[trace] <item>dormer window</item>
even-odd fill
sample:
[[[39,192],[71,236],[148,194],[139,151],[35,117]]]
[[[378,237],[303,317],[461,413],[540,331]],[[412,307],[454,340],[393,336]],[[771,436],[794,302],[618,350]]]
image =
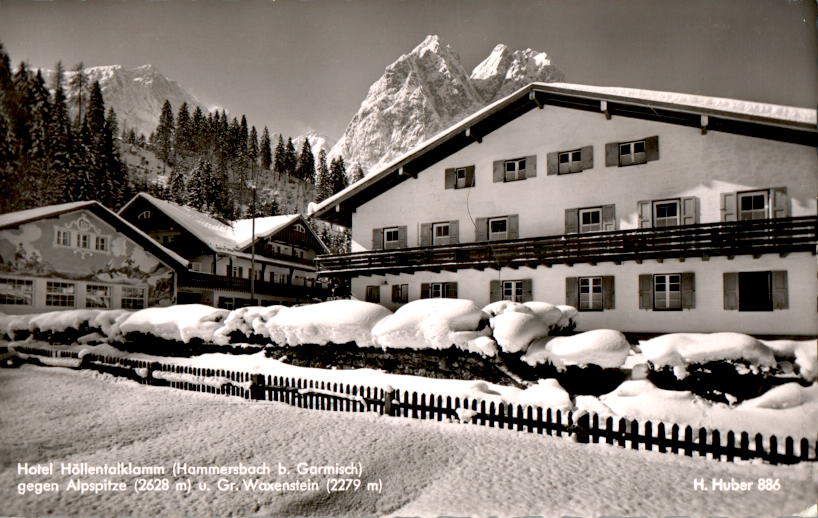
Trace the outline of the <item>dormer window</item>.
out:
[[[295,232],[302,233],[306,232],[305,231],[305,227],[302,224],[298,223],[299,224],[295,224],[294,227]]]
[[[147,210],[146,211],[142,211],[138,216],[138,219],[141,220],[146,219],[150,219],[151,217],[151,211]]]

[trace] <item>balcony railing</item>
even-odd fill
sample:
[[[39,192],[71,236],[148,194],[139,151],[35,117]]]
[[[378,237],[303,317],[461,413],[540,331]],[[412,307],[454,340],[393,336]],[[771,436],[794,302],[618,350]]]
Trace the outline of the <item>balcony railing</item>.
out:
[[[216,289],[238,291],[250,294],[250,278],[244,278],[218,275],[196,272],[183,272],[180,276],[178,283],[178,288]],[[315,299],[323,299],[330,295],[329,290],[319,285],[314,286],[296,285],[256,280],[254,284],[254,290],[257,295],[266,295],[297,298],[306,300]]]
[[[320,275],[343,275],[396,273],[400,272],[456,270],[470,268],[476,269],[564,264],[633,261],[653,259],[745,255],[756,255],[768,253],[815,252],[818,217],[810,216],[680,226],[564,235],[441,246],[317,256],[316,261]]]

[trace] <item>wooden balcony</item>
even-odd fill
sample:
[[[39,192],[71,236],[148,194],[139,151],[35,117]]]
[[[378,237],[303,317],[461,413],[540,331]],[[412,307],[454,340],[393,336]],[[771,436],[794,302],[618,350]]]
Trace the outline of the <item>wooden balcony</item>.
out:
[[[634,261],[653,259],[723,256],[755,255],[774,253],[784,255],[794,252],[816,252],[816,228],[818,217],[810,216],[721,223],[711,223],[669,227],[575,234],[441,246],[317,256],[316,261],[320,275],[335,276],[375,275],[380,274],[421,271],[455,271],[461,269],[498,269],[502,267],[517,268],[523,266],[536,267],[542,265]]]
[[[215,289],[237,291],[250,294],[250,278],[245,278],[217,275],[189,271],[180,273],[178,284],[178,288]],[[324,299],[330,295],[330,290],[319,285],[313,286],[296,285],[256,280],[254,288],[257,295],[264,295],[286,297],[290,297],[303,300]]]

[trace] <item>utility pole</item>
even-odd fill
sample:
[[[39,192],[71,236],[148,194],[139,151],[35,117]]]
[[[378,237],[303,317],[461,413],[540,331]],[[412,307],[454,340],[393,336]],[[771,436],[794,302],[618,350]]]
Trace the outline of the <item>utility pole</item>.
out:
[[[252,216],[251,231],[251,263],[250,286],[250,292],[251,306],[256,305],[255,300],[255,278],[256,274],[255,267],[255,228],[256,206],[256,195],[257,191],[256,178],[256,173],[255,162],[252,165],[252,176],[253,180],[252,187],[252,210],[251,218]]]

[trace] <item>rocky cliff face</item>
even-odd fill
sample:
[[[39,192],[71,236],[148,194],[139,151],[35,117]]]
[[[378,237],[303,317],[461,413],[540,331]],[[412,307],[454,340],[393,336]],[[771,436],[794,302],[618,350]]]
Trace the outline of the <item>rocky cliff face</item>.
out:
[[[503,45],[498,45],[487,58],[468,75],[464,69],[457,53],[448,45],[442,44],[437,36],[428,36],[421,44],[386,68],[384,75],[371,86],[367,95],[342,136],[332,149],[331,156],[343,155],[348,164],[359,163],[368,173],[376,170],[404,152],[475,111],[532,81],[562,81],[564,75],[551,64],[545,53],[531,50],[512,51]]]

